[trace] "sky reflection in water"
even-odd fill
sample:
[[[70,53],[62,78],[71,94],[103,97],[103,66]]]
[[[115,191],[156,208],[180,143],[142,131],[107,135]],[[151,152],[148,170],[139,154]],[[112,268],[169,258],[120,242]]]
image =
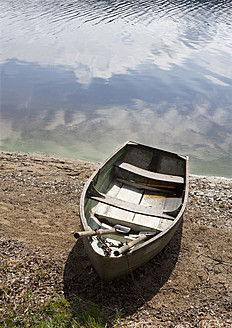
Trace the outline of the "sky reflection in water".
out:
[[[17,0],[3,1],[0,5],[2,15],[1,56],[2,84],[0,149],[12,151],[19,150],[49,152],[68,157],[102,161],[118,146],[126,140],[132,140],[190,155],[192,173],[232,176],[232,68],[231,64],[232,50],[231,2],[221,1],[178,1],[174,4],[170,1],[139,1],[135,3],[128,1],[43,1],[30,2]]]

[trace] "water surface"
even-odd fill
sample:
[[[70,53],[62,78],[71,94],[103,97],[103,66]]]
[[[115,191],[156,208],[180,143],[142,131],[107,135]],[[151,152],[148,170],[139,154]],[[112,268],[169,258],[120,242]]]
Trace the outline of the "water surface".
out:
[[[147,1],[143,0],[137,1],[57,0],[51,1],[2,0],[0,4],[1,26],[1,111],[0,150],[12,151],[46,152],[73,158],[102,161],[118,146],[128,139],[188,155],[190,155],[191,173],[232,177],[232,24],[231,19],[232,1]]]

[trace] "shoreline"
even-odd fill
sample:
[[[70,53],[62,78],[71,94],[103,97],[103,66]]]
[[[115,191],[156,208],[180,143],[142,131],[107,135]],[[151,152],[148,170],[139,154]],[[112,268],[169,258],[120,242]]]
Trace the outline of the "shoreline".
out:
[[[74,159],[70,157],[65,157],[57,155],[51,153],[35,152],[31,152],[13,151],[15,152],[8,151],[4,151],[0,150],[0,155],[3,154],[8,154],[11,156],[18,156],[22,155],[23,156],[25,155],[29,157],[35,157],[48,158],[55,159],[63,161],[68,161],[86,163],[92,164],[97,166],[101,164],[101,162],[95,161],[90,161],[79,159]],[[193,177],[206,178],[218,179],[218,180],[222,179],[223,180],[231,180],[232,182],[232,178],[228,177],[211,175],[205,175],[190,173],[189,175]]]
[[[76,242],[71,232],[81,229],[79,215],[79,200],[85,182],[100,164],[63,158],[57,156],[26,153],[0,152],[0,179],[1,183],[0,196],[0,256],[3,263],[7,263],[7,270],[0,270],[0,290],[6,290],[10,299],[20,306],[21,299],[29,290],[41,301],[49,300],[54,290],[61,296],[69,299],[74,294],[86,301],[92,301],[104,312],[110,315],[118,310],[123,313],[122,322],[127,327],[203,327],[209,325],[219,327],[230,327],[232,322],[229,315],[232,280],[230,275],[231,259],[232,198],[231,199],[232,179],[190,175],[190,188],[188,202],[181,227],[168,246],[156,257],[144,266],[134,272],[134,280],[141,291],[146,302],[139,298],[130,276],[108,283],[101,282],[92,267],[85,252],[82,242]],[[7,297],[0,299],[0,306],[4,309],[8,308]],[[45,272],[42,276],[37,273]]]

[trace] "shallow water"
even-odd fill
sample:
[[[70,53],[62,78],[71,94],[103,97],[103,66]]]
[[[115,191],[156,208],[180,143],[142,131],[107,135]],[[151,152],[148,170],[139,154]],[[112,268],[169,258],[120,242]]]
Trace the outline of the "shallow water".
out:
[[[231,19],[232,1],[119,1],[70,0],[42,1],[2,0],[0,4],[1,26],[1,113],[0,150],[46,152],[73,158],[102,161],[117,147],[128,139],[188,155],[190,155],[191,173],[232,177],[232,24]]]

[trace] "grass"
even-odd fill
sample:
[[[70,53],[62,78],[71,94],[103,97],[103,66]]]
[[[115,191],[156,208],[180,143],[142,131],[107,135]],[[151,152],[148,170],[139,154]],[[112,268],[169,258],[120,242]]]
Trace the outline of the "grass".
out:
[[[199,230],[201,231],[205,231],[209,229],[208,228],[207,226],[199,226]]]
[[[208,227],[206,226],[199,226],[197,231],[193,231],[194,234],[197,235],[201,232],[209,230],[208,229]]]
[[[114,319],[109,319],[94,303],[86,303],[77,298],[70,302],[56,294],[46,302],[38,301],[35,296],[28,291],[26,295],[22,299],[16,307],[13,300],[8,300],[6,305],[3,311],[1,311],[3,315],[0,319],[0,327],[4,328],[18,327],[43,328],[114,328],[122,326],[120,323],[120,316],[116,313]]]
[[[0,262],[0,271],[7,272],[9,265],[7,261],[5,262]]]

